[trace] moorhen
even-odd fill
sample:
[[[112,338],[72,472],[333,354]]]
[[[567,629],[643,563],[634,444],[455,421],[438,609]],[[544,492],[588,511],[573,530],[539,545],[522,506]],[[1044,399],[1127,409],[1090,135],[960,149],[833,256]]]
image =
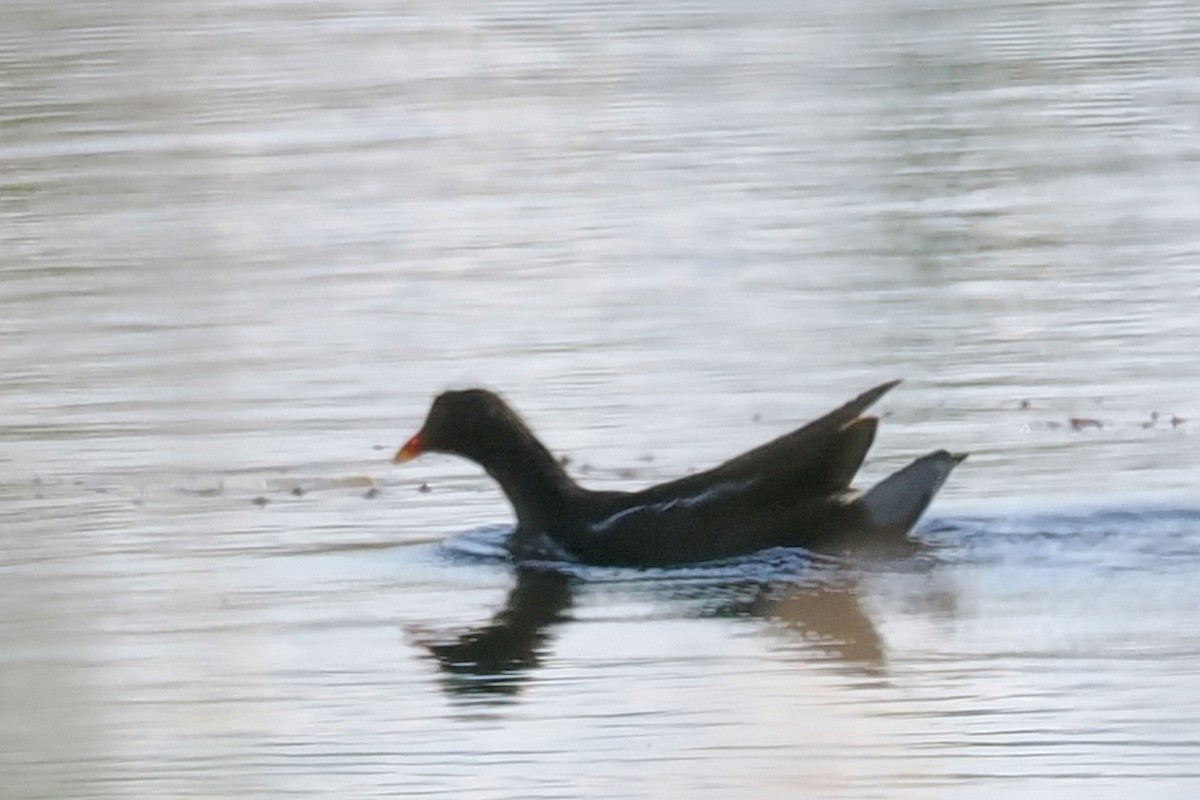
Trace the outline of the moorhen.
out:
[[[898,383],[898,379],[873,388],[819,419],[711,469],[638,491],[595,491],[579,486],[512,408],[495,393],[482,389],[445,392],[436,398],[421,429],[394,455],[397,464],[429,451],[454,454],[478,463],[500,486],[515,510],[517,524],[507,546],[516,558],[548,553],[593,565],[655,567],[728,558],[774,547],[800,547],[817,551],[842,548],[856,539],[905,538],[952,469],[967,456],[938,450],[925,455],[863,493],[849,487],[874,438],[878,418],[860,414]]]

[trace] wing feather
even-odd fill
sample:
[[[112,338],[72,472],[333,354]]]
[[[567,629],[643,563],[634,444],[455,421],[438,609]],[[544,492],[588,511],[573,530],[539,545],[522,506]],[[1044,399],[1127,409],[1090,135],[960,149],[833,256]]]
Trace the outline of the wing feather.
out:
[[[757,483],[759,491],[785,490],[798,495],[830,493],[846,489],[860,467],[874,438],[878,420],[873,417],[860,417],[861,413],[901,382],[894,380],[870,389],[834,410],[798,429],[772,440],[709,470],[656,486],[638,493],[642,502],[651,503],[675,497],[696,495],[717,484]]]

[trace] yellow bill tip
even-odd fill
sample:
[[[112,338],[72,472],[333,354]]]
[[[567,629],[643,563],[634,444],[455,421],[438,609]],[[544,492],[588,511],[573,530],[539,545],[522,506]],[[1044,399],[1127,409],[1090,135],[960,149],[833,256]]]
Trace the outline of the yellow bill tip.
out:
[[[407,441],[396,453],[393,459],[393,463],[398,464],[406,462],[415,458],[423,452],[422,435],[420,431]]]

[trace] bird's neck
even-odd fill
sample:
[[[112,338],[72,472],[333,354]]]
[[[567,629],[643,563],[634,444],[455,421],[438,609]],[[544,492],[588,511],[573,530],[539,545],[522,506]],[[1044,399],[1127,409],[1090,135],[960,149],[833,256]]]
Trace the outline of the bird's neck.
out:
[[[502,457],[489,458],[481,464],[490,476],[498,483],[511,504],[516,515],[519,530],[535,533],[550,533],[574,508],[582,491],[545,446],[523,425],[507,432],[508,441],[502,451]]]

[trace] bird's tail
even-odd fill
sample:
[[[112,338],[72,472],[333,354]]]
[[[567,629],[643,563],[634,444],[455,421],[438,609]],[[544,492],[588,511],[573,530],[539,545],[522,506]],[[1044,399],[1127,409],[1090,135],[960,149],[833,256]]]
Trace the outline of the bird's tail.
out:
[[[906,533],[915,525],[954,467],[966,459],[967,454],[954,454],[944,450],[937,450],[922,457],[868,489],[855,503],[866,513],[870,524],[875,530]]]

